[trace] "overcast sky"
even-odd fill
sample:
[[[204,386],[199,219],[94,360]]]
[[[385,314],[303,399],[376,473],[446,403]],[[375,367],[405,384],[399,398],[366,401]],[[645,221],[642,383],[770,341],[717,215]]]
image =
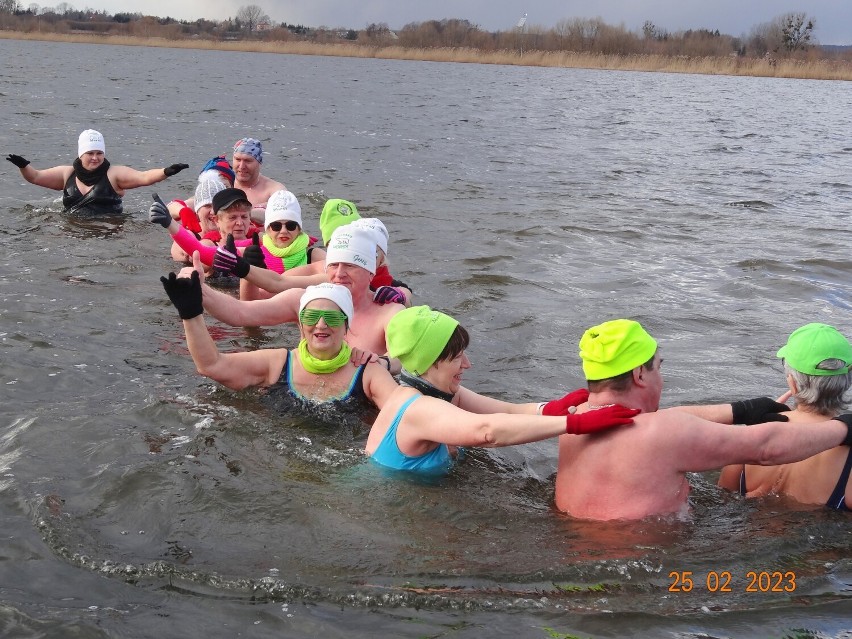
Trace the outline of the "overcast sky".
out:
[[[524,13],[528,14],[528,24],[551,28],[564,18],[601,18],[607,23],[638,31],[647,19],[659,28],[671,32],[689,29],[705,28],[736,36],[746,34],[756,25],[788,12],[804,12],[816,21],[815,36],[821,44],[852,44],[852,0],[512,0],[306,0],[147,0],[143,3],[133,0],[68,0],[77,10],[88,7],[112,13],[131,12],[188,20],[201,18],[222,19],[235,16],[240,6],[255,4],[261,7],[274,22],[284,22],[314,27],[343,27],[361,29],[371,23],[386,23],[393,29],[398,29],[409,23],[448,18],[465,19],[489,31],[512,29]],[[19,0],[25,8],[31,4],[25,0]]]

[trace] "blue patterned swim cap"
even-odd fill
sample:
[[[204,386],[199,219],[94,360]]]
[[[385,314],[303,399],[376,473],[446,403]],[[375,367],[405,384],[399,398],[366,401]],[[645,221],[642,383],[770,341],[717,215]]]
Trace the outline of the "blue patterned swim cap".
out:
[[[233,149],[234,153],[241,153],[253,156],[259,163],[263,163],[263,152],[261,142],[255,138],[245,137],[236,142]]]

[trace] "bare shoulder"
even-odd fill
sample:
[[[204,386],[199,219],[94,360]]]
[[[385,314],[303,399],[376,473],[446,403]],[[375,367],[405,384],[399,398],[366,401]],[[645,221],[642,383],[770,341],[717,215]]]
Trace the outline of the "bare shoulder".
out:
[[[287,190],[284,184],[266,176],[261,176],[262,184],[262,191],[264,195],[267,199],[275,192],[281,190]]]
[[[381,318],[385,326],[393,316],[394,316],[406,308],[402,304],[394,303],[382,305],[376,303],[372,305],[376,313],[376,316]]]

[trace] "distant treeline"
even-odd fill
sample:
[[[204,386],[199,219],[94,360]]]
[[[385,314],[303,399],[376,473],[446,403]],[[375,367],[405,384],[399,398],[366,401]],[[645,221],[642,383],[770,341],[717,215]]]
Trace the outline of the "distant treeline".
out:
[[[640,55],[710,57],[734,56],[756,58],[806,60],[829,59],[852,60],[852,47],[820,47],[815,38],[816,20],[803,13],[787,13],[752,27],[749,33],[736,37],[705,28],[670,32],[648,21],[639,32],[606,24],[600,19],[573,18],[560,20],[552,29],[527,24],[505,31],[489,32],[464,19],[447,19],[410,23],[395,32],[383,23],[367,25],[364,29],[314,27],[283,23],[272,23],[257,4],[240,7],[235,17],[222,21],[199,19],[191,22],[132,13],[110,14],[104,11],[78,11],[65,2],[52,8],[31,4],[25,10],[17,0],[0,0],[0,29],[29,33],[33,32],[64,34],[84,33],[147,38],[184,39],[205,39],[225,41],[309,42],[319,44],[341,43],[406,49],[465,48],[488,53],[506,51],[570,52],[626,56]]]

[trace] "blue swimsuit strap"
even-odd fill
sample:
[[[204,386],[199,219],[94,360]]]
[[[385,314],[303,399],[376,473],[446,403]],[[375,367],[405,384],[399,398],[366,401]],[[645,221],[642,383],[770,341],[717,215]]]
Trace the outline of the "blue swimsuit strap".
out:
[[[834,490],[826,503],[828,507],[838,510],[849,510],[845,504],[845,496],[846,488],[852,469],[852,446],[850,449],[845,464],[839,478]]]

